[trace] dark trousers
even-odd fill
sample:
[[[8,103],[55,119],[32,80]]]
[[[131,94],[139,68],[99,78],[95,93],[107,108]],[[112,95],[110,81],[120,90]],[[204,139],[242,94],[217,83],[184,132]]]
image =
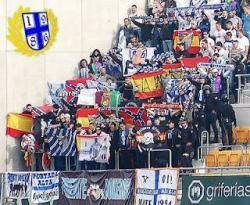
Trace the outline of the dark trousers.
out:
[[[35,171],[42,171],[43,170],[42,165],[42,157],[43,153],[35,153]]]
[[[207,114],[206,123],[206,129],[208,132],[210,137],[210,132],[211,132],[210,128],[212,125],[212,127],[214,134],[214,141],[217,142],[218,142],[218,129],[216,124],[217,116],[216,118],[216,113],[209,113]],[[210,140],[211,142],[211,139]]]
[[[65,171],[66,169],[66,157],[62,156],[55,156],[54,159],[54,163],[55,171]]]
[[[115,150],[111,150],[110,153],[109,167],[109,169],[115,169],[115,158],[116,160],[115,155]]]
[[[98,163],[94,161],[87,161],[86,164],[86,169],[89,170],[100,170],[100,163]]]
[[[227,145],[227,139],[228,141],[228,145],[232,145],[233,144],[233,140],[232,125],[231,121],[227,122],[226,120],[222,120],[222,141],[223,145]]]
[[[148,152],[146,151],[141,152],[138,150],[136,150],[136,168],[147,168],[148,166]]]
[[[192,167],[192,160],[191,156],[182,156],[181,159],[181,167]]]
[[[182,154],[182,148],[180,147],[173,147],[172,150],[172,166],[174,167],[178,167],[180,165],[180,161]]]
[[[133,168],[133,165],[131,157],[131,151],[129,150],[121,150],[119,153],[119,168],[122,169],[129,169]]]

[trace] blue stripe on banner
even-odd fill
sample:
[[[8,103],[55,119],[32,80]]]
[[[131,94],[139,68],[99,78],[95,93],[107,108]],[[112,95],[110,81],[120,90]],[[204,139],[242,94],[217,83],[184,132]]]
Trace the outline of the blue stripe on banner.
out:
[[[32,189],[36,191],[44,191],[53,189],[58,187],[59,185],[59,183],[55,183],[53,184],[48,186],[44,186],[40,187],[33,186]]]
[[[157,191],[159,195],[160,194],[166,194],[175,196],[176,194],[176,190],[167,188],[164,188],[160,189]]]
[[[153,195],[157,194],[156,190],[152,189],[138,188],[136,191],[137,194],[149,195]]]
[[[136,191],[137,194],[151,195],[155,195],[166,194],[175,196],[176,194],[176,190],[167,188],[158,189],[158,190],[143,188],[138,188]]]
[[[154,196],[154,205],[158,205],[157,204],[158,193],[157,193],[159,182],[159,177],[160,171],[159,170],[155,170],[155,188],[156,192]]]

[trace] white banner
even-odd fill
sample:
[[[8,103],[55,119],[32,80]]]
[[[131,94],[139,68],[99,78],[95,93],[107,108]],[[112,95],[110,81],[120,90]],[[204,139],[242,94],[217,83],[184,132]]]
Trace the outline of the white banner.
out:
[[[77,104],[80,105],[95,105],[95,95],[97,91],[96,89],[82,89],[79,95],[78,96],[78,100]]]
[[[136,205],[140,205],[144,204],[151,205],[176,205],[177,203],[177,198],[178,178],[178,174],[179,174],[177,169],[170,169],[150,170],[142,169],[140,170],[136,170],[136,193],[135,197]]]
[[[54,172],[40,172],[32,173],[32,183],[31,198],[31,202],[34,203],[43,203],[48,202],[59,199],[59,172]]]
[[[18,199],[26,199],[30,197],[31,185],[31,177],[30,173],[26,172],[9,172],[5,174],[6,187],[5,185],[6,194],[7,198]]]
[[[100,136],[95,135],[91,135],[77,136],[77,146],[79,154],[79,161],[85,161],[83,160],[90,161],[94,161],[102,163],[108,163],[108,162],[110,155],[110,140],[111,140],[109,135],[105,133],[101,133]]]

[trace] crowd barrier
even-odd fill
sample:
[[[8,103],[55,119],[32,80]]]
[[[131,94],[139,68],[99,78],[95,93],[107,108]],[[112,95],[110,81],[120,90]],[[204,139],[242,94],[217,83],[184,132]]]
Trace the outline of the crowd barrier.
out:
[[[249,90],[250,74],[238,74],[234,76],[237,78],[238,84],[237,92],[238,96],[237,94],[238,99],[237,99],[239,104],[249,103],[247,102],[249,102],[248,98],[250,97],[249,94],[250,88]]]
[[[172,151],[169,149],[149,149],[147,152],[146,150],[147,154],[147,167],[150,168],[151,168],[151,164],[152,158],[151,159],[152,154],[150,153],[157,153],[161,152],[166,153],[166,162],[167,162],[165,167],[172,167]],[[114,154],[116,155],[115,158],[115,167],[116,169],[120,169],[120,152],[123,151],[130,152],[133,150],[119,150]]]

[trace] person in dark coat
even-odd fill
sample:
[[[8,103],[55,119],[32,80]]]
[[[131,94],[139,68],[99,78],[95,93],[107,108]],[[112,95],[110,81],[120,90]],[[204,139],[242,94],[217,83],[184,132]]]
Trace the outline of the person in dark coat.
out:
[[[118,131],[116,123],[112,122],[110,125],[110,134],[109,132],[111,139],[110,156],[109,165],[109,169],[115,169],[116,152],[118,151],[118,147],[119,133],[119,129]]]
[[[154,27],[155,26],[150,23],[150,20],[146,20],[142,23],[137,22],[136,20],[132,20],[133,23],[137,26],[141,28],[141,41],[145,46],[150,47],[152,46],[152,41],[151,43],[152,35],[152,30]]]
[[[188,124],[187,120],[183,119],[180,123],[180,127],[181,143],[182,150],[183,152],[181,160],[181,166],[184,167],[192,167],[192,161],[194,149],[195,135],[195,134],[193,131],[193,130],[192,126]]]
[[[173,167],[177,167],[179,166],[182,152],[181,141],[181,136],[179,133],[179,129],[175,127],[175,124],[173,120],[169,120],[168,123],[168,128],[166,136],[167,147],[172,151],[172,165]]]
[[[221,120],[222,138],[223,145],[232,145],[233,143],[233,139],[232,126],[236,127],[237,125],[236,119],[235,112],[232,106],[228,103],[228,99],[226,95],[223,95],[221,101],[222,103],[219,104],[220,116]]]
[[[119,162],[121,170],[122,169],[127,169],[131,168],[131,166],[130,159],[131,161],[130,154],[130,135],[129,130],[122,121],[119,126],[119,128],[118,133],[119,131],[118,140],[119,158]]]

